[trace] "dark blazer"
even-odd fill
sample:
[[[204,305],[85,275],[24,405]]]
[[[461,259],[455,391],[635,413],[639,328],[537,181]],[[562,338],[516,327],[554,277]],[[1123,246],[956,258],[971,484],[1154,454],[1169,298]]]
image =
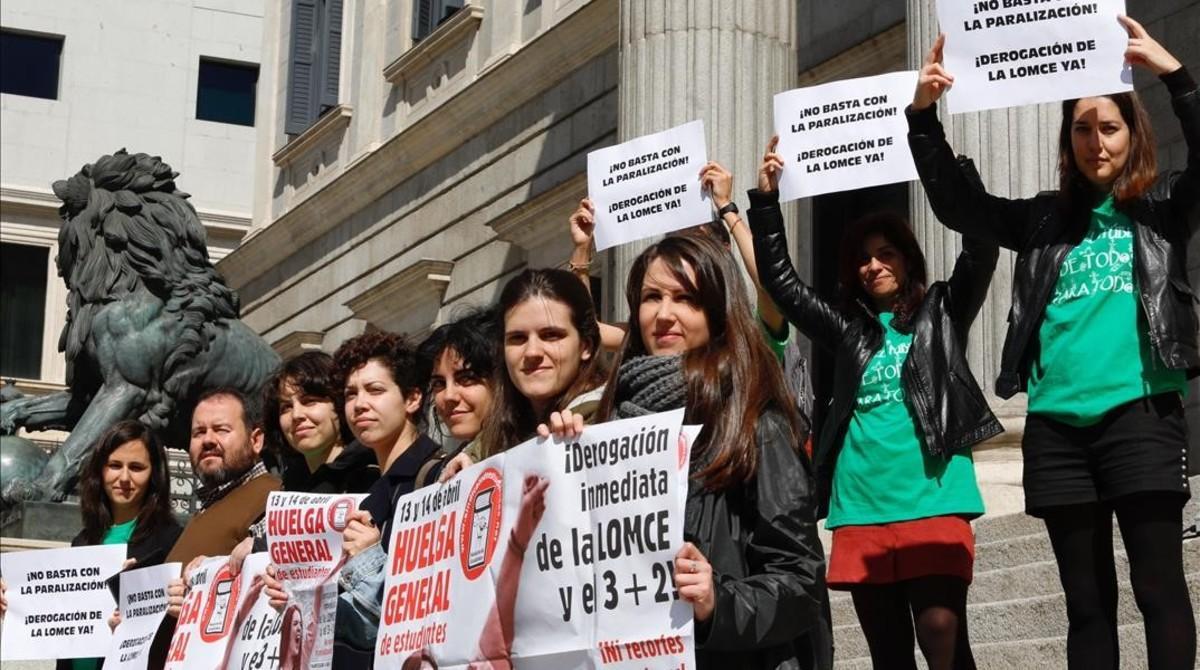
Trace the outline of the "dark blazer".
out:
[[[939,220],[949,228],[1016,251],[1011,306],[996,393],[1004,399],[1026,389],[1031,362],[1038,348],[1038,334],[1046,306],[1057,282],[1064,257],[1085,235],[1090,216],[1088,211],[1067,211],[1065,199],[1057,192],[1043,193],[1033,198],[1007,199],[991,195],[964,173],[947,142],[934,105],[920,111],[908,110],[909,143],[924,189]],[[1148,322],[1152,346],[1166,367],[1188,371],[1189,377],[1200,373],[1200,351],[1197,346],[1196,297],[1188,281],[1187,247],[1200,221],[1195,208],[1200,200],[1200,92],[1185,68],[1161,77],[1171,95],[1173,110],[1179,119],[1187,147],[1186,170],[1163,174],[1147,193],[1121,210],[1134,221],[1135,272],[1140,302]]]
[[[901,373],[901,383],[911,404],[926,453],[944,458],[1004,431],[993,415],[965,357],[968,331],[983,303],[998,258],[997,245],[964,236],[962,249],[950,280],[932,283],[912,320],[913,341]],[[818,486],[819,518],[827,517],[834,468],[853,414],[864,369],[882,345],[883,332],[874,313],[864,306],[847,313],[833,307],[800,280],[789,258],[777,192],[767,193],[750,191],[751,207],[747,214],[754,233],[754,245],[760,281],[784,315],[798,330],[836,355],[832,404],[819,435],[814,456]]]
[[[695,632],[697,669],[824,670],[832,667],[832,636],[823,550],[818,534],[811,466],[794,441],[781,413],[770,409],[760,417],[756,432],[759,468],[751,483],[713,492],[690,480],[685,510],[685,540],[690,541],[710,560],[715,578],[715,601],[713,614],[707,622],[696,622]]]

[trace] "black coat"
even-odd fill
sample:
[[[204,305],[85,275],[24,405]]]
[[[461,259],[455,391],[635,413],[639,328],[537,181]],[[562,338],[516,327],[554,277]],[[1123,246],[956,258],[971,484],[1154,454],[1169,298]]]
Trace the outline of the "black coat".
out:
[[[156,529],[146,537],[127,545],[126,557],[138,560],[130,569],[135,569],[162,564],[167,555],[183,530],[173,516],[169,524],[165,524]],[[69,659],[61,659],[56,662],[56,670],[71,670],[73,662]],[[82,530],[71,542],[72,547],[88,546]],[[103,658],[97,666],[103,668]]]
[[[901,372],[901,382],[916,420],[927,453],[945,458],[1004,431],[991,411],[964,357],[969,329],[983,303],[999,255],[996,245],[966,237],[950,280],[932,283],[912,320],[913,340]],[[753,229],[757,268],[762,286],[789,321],[813,341],[835,353],[835,371],[831,406],[820,433],[814,455],[818,487],[820,519],[827,515],[834,470],[855,405],[865,367],[883,344],[883,331],[876,317],[864,305],[848,314],[833,307],[801,281],[789,258],[777,192],[767,193],[750,191],[749,221]]]
[[[715,581],[715,609],[708,622],[697,622],[695,630],[697,668],[704,669],[826,669],[832,667],[832,637],[823,552],[817,531],[815,502],[810,465],[794,443],[783,416],[772,410],[761,417],[757,426],[758,472],[751,483],[717,492],[705,490],[694,481],[690,482],[685,511],[685,539],[696,545],[712,564]]]
[[[1089,211],[1069,211],[1057,191],[1026,199],[1007,199],[990,195],[965,174],[947,143],[934,107],[917,112],[908,110],[909,142],[924,189],[939,220],[951,229],[987,240],[1018,252],[1014,270],[1012,302],[996,391],[1004,399],[1026,389],[1031,362],[1038,352],[1038,334],[1047,303],[1058,280],[1062,261],[1087,231]],[[1149,324],[1151,344],[1166,367],[1188,371],[1190,377],[1200,372],[1195,297],[1188,280],[1186,253],[1189,239],[1198,225],[1195,209],[1200,197],[1200,91],[1185,69],[1161,77],[1169,91],[1188,148],[1186,170],[1162,175],[1148,192],[1133,203],[1118,208],[1134,221],[1135,274],[1141,306]]]
[[[315,471],[310,472],[306,463],[298,454],[284,458],[282,476],[284,490],[320,494],[367,493],[380,477],[380,469],[374,452],[355,440],[346,446],[332,462],[320,465]]]

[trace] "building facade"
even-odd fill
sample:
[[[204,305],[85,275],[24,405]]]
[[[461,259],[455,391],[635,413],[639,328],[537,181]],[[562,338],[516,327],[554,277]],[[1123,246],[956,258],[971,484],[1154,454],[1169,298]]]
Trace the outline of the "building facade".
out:
[[[54,267],[60,221],[51,182],[74,175],[84,164],[121,149],[160,156],[181,174],[178,185],[189,194],[207,231],[210,257],[221,258],[237,245],[250,227],[253,198],[255,142],[254,120],[262,28],[262,0],[149,0],[101,4],[86,0],[10,0],[0,6],[0,238],[3,302],[0,320],[0,375],[29,394],[60,388],[65,378],[65,360],[56,345],[66,317],[66,288]]]
[[[771,127],[771,95],[788,88],[917,67],[937,31],[933,0],[846,0],[838,3],[780,0],[491,0],[291,0],[266,7],[252,231],[218,267],[243,297],[243,317],[285,356],[310,348],[330,349],[370,327],[421,335],[465,305],[492,303],[506,279],[526,266],[565,266],[569,250],[568,216],[586,192],[586,153],[597,148],[698,118],[705,120],[710,157],[733,169],[737,193],[750,186]],[[931,277],[948,275],[960,243],[933,219],[918,183],[820,196],[787,206],[796,263],[818,288],[832,288],[835,272],[829,261],[843,225],[870,209],[888,207],[907,212],[929,258]],[[1001,195],[1030,195],[1055,185],[1057,104],[954,116],[946,122],[955,149],[974,157],[989,189]],[[1010,432],[997,442],[1002,483],[1019,489],[1019,441],[1025,409],[1023,395],[1005,402],[991,395],[1007,318],[1012,257],[1005,254],[996,273],[991,297],[972,333],[971,363]],[[1194,70],[1200,72],[1200,2],[1129,0],[1129,11]],[[635,243],[600,254],[592,265],[605,318],[622,318],[625,271],[642,246]],[[1152,112],[1164,167],[1182,165],[1184,146],[1161,84],[1140,74],[1136,81]],[[828,373],[825,354],[811,351],[819,392]]]

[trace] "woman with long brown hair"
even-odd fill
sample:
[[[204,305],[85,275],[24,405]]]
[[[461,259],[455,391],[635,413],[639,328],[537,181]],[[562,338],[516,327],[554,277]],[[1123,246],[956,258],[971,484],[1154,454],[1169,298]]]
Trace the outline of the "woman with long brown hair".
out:
[[[839,297],[828,301],[802,282],[789,259],[778,197],[778,179],[785,163],[775,151],[777,136],[766,150],[749,212],[760,275],[766,289],[792,324],[835,356],[832,401],[815,449],[820,512],[834,536],[827,581],[832,589],[849,590],[875,667],[916,669],[913,653],[914,633],[930,669],[974,668],[966,627],[966,594],[973,576],[974,540],[969,520],[984,512],[969,448],[1002,431],[968,366],[965,355],[968,331],[984,300],[998,256],[996,245],[967,238],[949,281],[929,284],[922,249],[903,218],[891,213],[872,214],[852,224],[843,235],[839,260]]]
[[[1125,59],[1157,75],[1168,91],[1188,148],[1184,171],[1157,175],[1154,133],[1136,93],[1121,93],[1064,101],[1059,141],[1060,190],[1021,200],[995,197],[963,176],[938,120],[935,103],[953,79],[941,64],[944,37],[940,35],[925,61],[909,112],[909,140],[920,177],[936,215],[948,227],[1016,251],[1012,306],[996,391],[1004,399],[1025,390],[1029,409],[1022,442],[1026,512],[1045,520],[1068,605],[1067,655],[1070,668],[1108,669],[1118,667],[1117,589],[1112,530],[1114,511],[1128,556],[1132,589],[1144,619],[1150,668],[1192,669],[1196,658],[1196,629],[1183,566],[1181,534],[1183,505],[1190,495],[1187,474],[1188,437],[1181,397],[1189,377],[1200,372],[1195,297],[1188,280],[1187,248],[1196,226],[1196,206],[1200,199],[1200,92],[1186,69],[1133,19],[1120,17],[1130,36]]]
[[[598,415],[606,419],[631,417],[685,407],[685,422],[704,425],[693,445],[685,519],[685,544],[675,559],[675,583],[681,597],[692,604],[695,620],[698,668],[829,668],[832,655],[822,547],[817,535],[811,468],[800,448],[803,441],[800,418],[784,386],[781,369],[756,325],[744,283],[727,250],[703,235],[672,235],[646,249],[633,264],[625,291],[630,313],[627,339],[608,382]]]

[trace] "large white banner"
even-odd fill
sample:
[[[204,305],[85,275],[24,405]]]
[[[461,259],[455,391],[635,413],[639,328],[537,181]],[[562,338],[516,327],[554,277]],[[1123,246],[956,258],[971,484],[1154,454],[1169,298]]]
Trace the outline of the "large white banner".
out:
[[[709,196],[701,190],[699,175],[707,160],[706,146],[703,122],[698,120],[671,129],[594,151],[588,154],[588,192],[595,208],[594,240],[598,250],[708,222],[713,216]]]
[[[108,652],[112,634],[107,623],[117,604],[105,581],[120,571],[126,556],[126,544],[106,545],[0,553],[0,575],[6,580],[8,609],[0,628],[0,660],[35,660],[104,657]]]
[[[104,666],[110,670],[142,670],[147,667],[150,649],[159,626],[166,614],[168,601],[167,590],[168,583],[179,576],[183,566],[179,563],[169,563],[121,572],[119,582],[121,621],[114,632]]]
[[[332,666],[333,636],[337,602],[337,578],[343,563],[342,536],[351,514],[358,508],[362,495],[272,492],[267,500],[267,533],[270,557],[277,568],[277,576],[289,595],[289,602],[282,616],[284,655],[297,656],[301,668],[324,670]]]
[[[694,668],[691,607],[679,598],[673,584],[673,558],[682,545],[684,496],[679,492],[686,475],[689,442],[679,434],[683,411],[678,411],[587,427],[579,439],[564,441],[535,439],[467,469],[449,483],[427,487],[399,499],[395,513],[376,654],[377,668],[399,668],[425,661],[438,668],[464,668],[487,661],[512,664],[517,668]]]
[[[941,30],[945,33],[944,67],[956,80],[947,95],[950,112],[959,113],[1055,101],[1132,90],[1132,72],[1123,59],[1129,36],[1116,17],[1125,12],[1125,0],[937,0],[936,7]]]
[[[840,81],[778,93],[774,98],[775,131],[780,139],[776,150],[786,164],[779,181],[780,200],[784,202],[820,194],[913,180],[917,174],[907,140],[908,128],[904,110],[911,101],[917,78],[915,70]]]

